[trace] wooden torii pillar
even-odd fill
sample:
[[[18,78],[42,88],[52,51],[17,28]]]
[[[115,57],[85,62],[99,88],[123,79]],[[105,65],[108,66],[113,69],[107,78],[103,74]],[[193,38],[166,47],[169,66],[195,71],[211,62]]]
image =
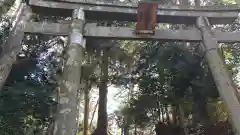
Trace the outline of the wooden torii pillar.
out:
[[[85,43],[86,43],[83,37],[83,34],[85,19],[84,11],[81,9],[75,9],[73,12],[72,19],[71,30],[69,34],[68,44],[66,52],[67,54],[67,58],[64,63],[64,66],[62,75],[64,80],[61,81],[59,99],[60,99],[59,106],[59,110],[60,112],[57,117],[55,126],[54,131],[54,135],[74,135],[76,134],[78,125],[77,124],[77,102],[78,90],[80,90],[80,79],[82,74],[81,67],[82,62],[84,53]]]
[[[227,108],[229,114],[230,120],[234,129],[237,134],[235,135],[240,135],[240,107],[239,100],[237,94],[237,90],[231,78],[223,60],[222,59],[219,54],[217,41],[212,34],[212,32],[210,28],[210,24],[207,18],[202,16],[198,18],[196,23],[201,32],[203,42],[202,46],[205,56],[206,59],[208,63],[214,79],[219,92],[221,98],[224,102],[224,103]]]
[[[11,21],[15,21],[15,25],[14,25],[9,33],[9,36],[7,40],[8,42],[1,47],[3,47],[3,51],[1,55],[0,62],[0,90],[1,90],[12,68],[13,63],[16,61],[16,55],[20,52],[21,48],[21,44],[24,36],[24,30],[25,26],[28,22],[31,17],[32,13],[30,8],[25,4],[21,3],[19,8],[18,15]]]

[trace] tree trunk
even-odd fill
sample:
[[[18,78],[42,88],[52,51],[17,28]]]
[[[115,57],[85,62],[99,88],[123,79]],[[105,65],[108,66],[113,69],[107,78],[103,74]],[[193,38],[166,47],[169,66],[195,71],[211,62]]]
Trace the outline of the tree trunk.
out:
[[[162,120],[161,115],[162,117],[161,108],[160,102],[157,102],[157,107],[156,112],[157,110],[158,121],[161,121]]]
[[[124,135],[124,128],[121,128],[121,133],[119,134]]]
[[[200,3],[201,5],[200,0],[194,0],[195,4],[196,7],[200,7]]]
[[[134,128],[134,135],[137,135],[137,127],[135,123]]]
[[[75,9],[73,15],[73,19],[70,36],[69,37],[69,44],[66,52],[67,58],[64,64],[64,67],[62,75],[62,79],[60,87],[60,95],[59,93],[60,99],[58,117],[57,117],[55,126],[54,131],[54,135],[75,135],[77,130],[78,125],[77,124],[77,102],[78,90],[80,90],[81,68],[82,60],[83,58],[84,46],[83,38],[81,33],[83,32],[84,16],[84,12],[80,9]]]
[[[129,135],[129,125],[128,116],[124,116],[124,124],[123,131],[123,135]]]
[[[79,133],[81,129],[82,130],[83,130],[82,127],[79,126],[82,125],[82,121],[81,123],[82,118],[81,115],[82,117],[82,112],[80,112],[80,107],[82,110],[82,102],[80,101],[84,101],[84,92],[86,91],[84,91],[86,87],[87,83],[86,85],[85,80],[84,82],[82,78],[83,76],[84,75],[80,75],[82,76],[80,82],[80,90],[78,90],[77,95],[77,118],[76,116],[77,120],[76,118],[77,122],[77,133]]]
[[[207,105],[207,101],[205,100],[201,100],[203,101],[199,101],[198,105],[200,105],[198,107],[199,111],[198,111],[201,121],[203,124],[205,129],[209,127],[210,125],[211,127],[211,123],[210,118],[208,114]]]
[[[107,135],[107,128],[108,124],[107,119],[107,95],[108,89],[107,91],[108,75],[108,52],[106,47],[103,51],[102,61],[101,66],[101,74],[102,74],[100,79],[99,92],[99,103],[98,114],[97,129],[95,131],[94,135]]]
[[[187,0],[179,0],[180,7],[181,6],[185,6],[189,5],[189,1]]]
[[[88,122],[89,118],[89,92],[91,88],[92,87],[88,85],[90,85],[88,82],[84,90],[84,101],[85,99],[84,108],[84,128],[83,135],[88,135],[88,124],[89,120]]]
[[[30,9],[24,4],[20,4],[21,8],[20,6],[18,13],[15,14],[19,14],[15,20],[18,23],[14,23],[16,24],[9,33],[9,38],[7,44],[4,44],[3,47],[3,53],[1,54],[0,63],[0,91],[4,85],[7,78],[12,68],[13,62],[15,62],[17,58],[16,55],[20,52],[21,48],[21,43],[24,36],[24,32],[23,27],[28,21],[30,18],[32,14]]]
[[[165,108],[166,120],[169,125],[170,123],[170,118],[168,109],[168,105],[165,105],[164,108]]]
[[[160,106],[161,110],[160,108],[161,112],[162,123],[163,122],[165,122],[164,113],[164,109],[163,105]]]
[[[99,102],[99,100],[98,100],[94,108],[94,109],[91,119],[89,127],[91,128],[92,126],[92,122],[94,118],[96,112]]]
[[[172,117],[173,125],[177,125],[177,115],[176,108],[173,104],[172,107]]]
[[[129,135],[129,125],[125,125],[127,126],[124,126],[124,129],[123,134],[125,135]]]
[[[184,112],[181,102],[178,106],[180,114],[180,121],[181,125],[184,130],[184,135],[189,135],[189,133],[186,122],[185,117],[185,116]]]

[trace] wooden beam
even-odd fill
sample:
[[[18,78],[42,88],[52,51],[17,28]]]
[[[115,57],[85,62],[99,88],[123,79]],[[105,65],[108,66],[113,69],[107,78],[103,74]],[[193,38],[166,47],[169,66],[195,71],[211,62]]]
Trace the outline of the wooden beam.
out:
[[[34,22],[28,22],[28,23],[25,27],[25,33],[38,33],[50,35],[54,35],[65,36],[69,34],[70,28],[70,24],[62,23],[64,24],[58,23],[54,23],[40,22],[42,23]],[[70,20],[69,22],[71,23]]]
[[[175,10],[191,10],[198,11],[196,10],[205,11],[203,10],[208,11],[239,11],[240,5],[236,4],[224,6],[223,5],[205,6],[196,7],[196,6],[177,5],[165,5],[159,4],[159,2],[152,1],[148,1],[148,3],[154,3],[158,4],[158,8],[160,9]],[[91,0],[87,0],[87,2],[84,0],[59,0],[57,1],[68,3],[85,4],[89,4],[103,6],[113,6],[130,7],[138,7],[138,4],[134,3],[128,3],[117,1],[112,2]],[[50,0],[46,0],[44,1],[48,1]],[[141,2],[140,0],[139,2]]]
[[[184,30],[156,30],[155,35],[149,36],[144,36],[136,35],[134,31],[134,29],[125,27],[107,27],[97,26],[94,24],[86,24],[85,27],[85,31],[84,36],[88,38],[101,38],[110,39],[131,40],[156,40],[177,41],[188,41],[197,42],[201,41],[201,34],[199,30],[198,29]],[[70,24],[52,23],[45,23],[29,22],[25,27],[25,33],[45,34],[54,35],[60,35],[67,36],[69,32],[70,26]],[[231,43],[240,42],[240,32],[226,32],[214,31],[214,35],[218,40],[219,42],[224,43]]]
[[[117,5],[111,4],[95,3],[97,4],[91,3],[87,3],[59,2],[53,1],[33,0],[29,0],[29,4],[32,8],[33,12],[48,15],[52,15],[71,16],[72,10],[81,7],[85,12],[87,20],[109,20],[126,21],[130,21],[135,22],[137,15],[137,5]],[[175,6],[171,7],[167,6],[163,6],[157,10],[157,22],[160,23],[184,24],[194,24],[197,17],[201,16],[205,16],[209,18],[211,24],[226,24],[230,23],[235,20],[238,16],[238,11],[236,7],[231,10],[226,10],[226,8],[213,9],[209,8],[210,9],[202,8],[197,9],[191,8],[183,8]]]

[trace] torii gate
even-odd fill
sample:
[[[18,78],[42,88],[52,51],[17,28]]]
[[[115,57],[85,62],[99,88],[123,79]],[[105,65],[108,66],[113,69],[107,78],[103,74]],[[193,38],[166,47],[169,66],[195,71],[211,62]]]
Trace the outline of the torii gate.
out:
[[[69,35],[70,37],[69,45],[73,47],[80,46],[79,49],[83,49],[85,45],[84,38],[99,38],[116,39],[139,40],[161,40],[194,41],[192,42],[202,41],[206,59],[209,65],[221,97],[228,109],[233,126],[237,133],[240,134],[240,105],[236,93],[236,89],[234,86],[226,68],[225,68],[224,63],[218,53],[218,42],[240,42],[240,32],[229,32],[211,31],[210,24],[226,24],[230,23],[237,18],[240,10],[240,6],[239,5],[228,7],[197,7],[169,6],[159,5],[157,9],[156,19],[157,23],[186,24],[196,24],[199,29],[183,30],[155,30],[154,35],[136,35],[134,29],[123,27],[110,27],[96,26],[96,24],[90,23],[85,24],[85,18],[89,20],[111,20],[137,22],[137,11],[138,5],[130,4],[125,5],[99,2],[81,2],[78,0],[59,0],[58,2],[47,0],[29,0],[29,7],[23,4],[17,21],[19,22],[13,30],[13,36],[10,37],[9,44],[4,51],[0,60],[1,68],[0,76],[1,78],[0,83],[4,83],[10,71],[10,67],[21,47],[20,44],[25,33],[39,33],[53,35]],[[59,21],[58,23],[38,22],[30,22],[28,21],[31,15],[31,12],[49,15],[73,16],[71,21]],[[82,75],[77,71],[75,70],[70,72]],[[75,122],[73,122],[68,125],[74,127]],[[63,105],[66,102],[59,102]]]

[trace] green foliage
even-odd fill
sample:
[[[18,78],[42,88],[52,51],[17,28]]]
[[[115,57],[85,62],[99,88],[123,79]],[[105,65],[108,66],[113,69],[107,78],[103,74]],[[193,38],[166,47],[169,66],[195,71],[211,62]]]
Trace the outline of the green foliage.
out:
[[[9,76],[3,89],[0,94],[0,126],[1,124],[0,130],[1,134],[6,135],[15,135],[30,134],[39,135],[46,131],[49,125],[53,118],[54,108],[56,105],[54,90],[56,86],[56,81],[53,77],[58,69],[58,56],[54,47],[61,45],[61,42],[59,42],[59,38],[42,36],[32,36],[26,35],[24,41],[23,48],[18,58],[19,60],[15,63]]]
[[[185,47],[185,45],[180,43],[174,43],[148,42],[139,52],[139,58],[134,65],[134,67],[130,78],[131,82],[136,82],[139,90],[133,94],[131,99],[129,103],[128,111],[123,116],[128,116],[132,119],[129,120],[131,124],[136,124],[142,127],[148,126],[151,123],[155,123],[160,120],[160,111],[162,111],[160,108],[164,105],[177,105],[181,103],[184,108],[186,116],[194,111],[197,113],[202,113],[201,117],[207,117],[207,113],[206,102],[208,98],[218,98],[218,93],[211,74],[208,69],[201,56],[197,51],[196,47]],[[124,80],[127,78],[122,78]],[[128,81],[123,81],[127,83]]]
[[[1,129],[0,127],[0,132],[7,135],[8,134],[22,135],[28,128],[35,128],[33,132],[38,133],[43,130],[43,128],[47,126],[46,123],[50,118],[49,115],[50,111],[49,109],[53,102],[51,98],[50,96],[49,98],[50,93],[49,90],[44,90],[44,87],[39,84],[37,84],[33,81],[29,80],[27,80],[23,82],[18,82],[14,84],[11,86],[5,86],[1,93],[0,108],[0,112],[1,116],[0,125],[2,125]]]
[[[11,27],[10,21],[8,17],[0,17],[0,23],[1,21],[0,28],[0,54],[2,54],[4,50],[3,46],[7,43],[7,40],[9,36],[9,31]]]
[[[209,101],[208,104],[208,108],[209,112],[212,112],[209,114],[211,119],[212,123],[217,123],[219,121],[225,121],[229,118],[228,117],[227,111],[222,101],[216,100],[211,100],[213,101]]]
[[[218,5],[231,5],[236,4],[236,1],[234,0],[219,0],[218,2],[217,0],[215,4]]]
[[[4,14],[11,8],[15,1],[16,0],[3,0],[0,4],[0,17]]]

